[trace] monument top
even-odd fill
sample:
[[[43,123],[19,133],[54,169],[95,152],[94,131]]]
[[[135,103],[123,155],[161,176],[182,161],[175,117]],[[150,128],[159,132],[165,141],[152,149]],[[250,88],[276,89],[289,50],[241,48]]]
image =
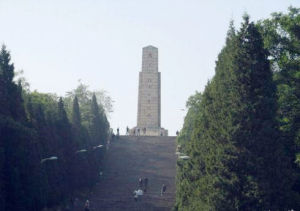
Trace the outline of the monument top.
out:
[[[147,48],[151,48],[158,49],[157,47],[150,45],[143,47],[143,49]]]
[[[158,48],[150,45],[143,48],[142,61],[142,72],[158,72]]]

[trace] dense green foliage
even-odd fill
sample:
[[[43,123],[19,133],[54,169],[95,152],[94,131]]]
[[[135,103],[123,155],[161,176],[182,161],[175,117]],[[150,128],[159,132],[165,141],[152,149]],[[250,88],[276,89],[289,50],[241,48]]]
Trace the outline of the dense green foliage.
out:
[[[3,45],[0,54],[0,175],[0,210],[40,210],[45,207],[49,207],[64,203],[73,197],[76,192],[92,187],[99,178],[99,173],[101,169],[101,160],[105,152],[105,145],[108,138],[109,126],[103,107],[97,103],[96,98],[90,95],[86,97],[86,102],[81,105],[76,95],[65,98],[67,102],[72,102],[71,106],[64,106],[64,98],[58,98],[54,95],[22,90],[21,82],[18,86],[14,81],[14,67],[10,60],[10,54]],[[80,111],[85,110],[84,116]]]
[[[292,9],[290,15],[275,14],[273,19],[261,22],[259,26],[250,21],[246,15],[240,29],[236,31],[231,24],[227,37],[225,46],[219,54],[214,77],[207,85],[203,93],[197,93],[189,99],[187,106],[189,110],[185,119],[184,126],[178,138],[181,152],[188,155],[191,159],[185,160],[179,159],[177,163],[177,175],[176,182],[177,186],[176,209],[181,210],[281,210],[289,208],[299,208],[299,187],[296,182],[298,169],[295,165],[295,156],[298,152],[299,117],[299,87],[295,87],[299,84],[299,53],[292,51],[289,55],[286,51],[299,48],[299,36],[299,10]],[[281,40],[270,40],[273,36],[270,31],[280,33],[277,27],[284,27],[288,32],[296,34],[285,37],[289,42],[283,42],[292,48],[280,44]],[[275,72],[270,69],[275,66],[279,69]],[[277,22],[283,24],[278,26]],[[287,102],[290,96],[291,100]]]
[[[263,20],[258,23],[259,28],[263,36],[265,48],[271,53],[269,58],[274,71],[274,80],[277,86],[278,104],[278,111],[277,116],[280,125],[281,137],[284,141],[287,153],[292,157],[292,165],[294,177],[298,178],[293,185],[293,200],[300,202],[300,133],[300,105],[299,101],[300,97],[300,19],[300,9],[291,7],[290,6],[288,14],[274,13],[270,19]]]

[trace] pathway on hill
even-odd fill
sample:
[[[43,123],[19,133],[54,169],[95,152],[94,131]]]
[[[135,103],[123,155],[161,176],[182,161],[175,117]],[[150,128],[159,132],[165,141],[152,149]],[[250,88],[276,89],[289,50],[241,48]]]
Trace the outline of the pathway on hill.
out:
[[[175,201],[175,182],[176,166],[175,143],[175,137],[164,137],[122,136],[112,143],[107,153],[105,161],[105,168],[103,172],[102,179],[96,187],[91,195],[90,200],[91,210],[112,211],[133,211],[137,210],[154,211],[164,211],[171,210]],[[138,179],[141,177],[147,177],[149,180],[148,191],[142,196],[140,201],[135,202],[133,198],[133,191],[137,189],[138,185]],[[160,196],[160,191],[162,184],[166,184],[167,190],[165,195]]]

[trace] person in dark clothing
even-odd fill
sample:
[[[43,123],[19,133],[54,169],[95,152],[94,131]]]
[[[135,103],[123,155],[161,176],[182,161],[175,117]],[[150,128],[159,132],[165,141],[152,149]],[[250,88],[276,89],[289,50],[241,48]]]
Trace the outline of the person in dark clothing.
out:
[[[179,134],[179,131],[176,131],[176,136],[180,135]]]
[[[135,192],[134,197],[134,201],[137,202],[138,198],[138,196]]]
[[[89,200],[86,200],[85,207],[84,206],[84,211],[90,211],[90,205]]]
[[[121,135],[120,134],[119,132],[119,128],[117,128],[117,136]]]
[[[126,130],[126,135],[129,135],[129,127],[127,125]]]
[[[137,136],[140,136],[140,128],[138,128],[137,131]]]
[[[141,178],[139,178],[139,188],[142,188],[143,186],[143,179]]]
[[[161,190],[161,196],[165,193],[166,189],[166,185],[164,184],[163,183]]]
[[[148,187],[148,178],[146,178],[148,177],[144,178],[144,192],[146,192]]]

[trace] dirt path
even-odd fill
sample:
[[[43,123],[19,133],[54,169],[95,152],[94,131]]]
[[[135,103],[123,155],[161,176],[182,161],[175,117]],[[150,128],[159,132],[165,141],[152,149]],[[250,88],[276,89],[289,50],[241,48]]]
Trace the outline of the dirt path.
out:
[[[107,153],[105,161],[105,167],[103,172],[102,179],[91,194],[90,199],[91,210],[112,211],[128,211],[143,210],[147,211],[154,210],[160,211],[171,210],[174,204],[175,198],[175,179],[176,167],[175,144],[175,137],[137,137],[121,136],[119,139],[112,143]],[[138,202],[135,202],[133,198],[133,191],[137,189],[138,185],[138,179],[141,177],[146,177],[149,179],[147,192],[142,196]],[[167,186],[166,194],[160,197],[160,190],[163,183]],[[82,210],[82,208],[75,210]]]

